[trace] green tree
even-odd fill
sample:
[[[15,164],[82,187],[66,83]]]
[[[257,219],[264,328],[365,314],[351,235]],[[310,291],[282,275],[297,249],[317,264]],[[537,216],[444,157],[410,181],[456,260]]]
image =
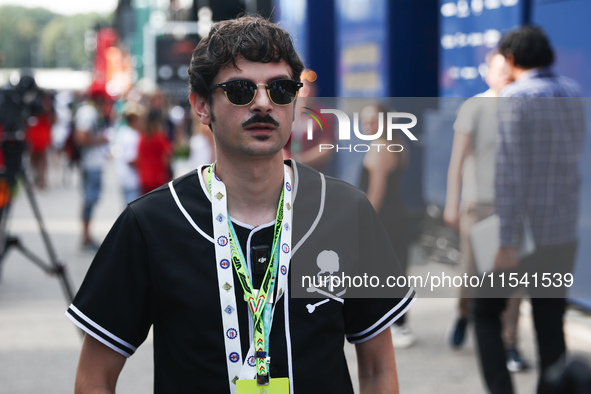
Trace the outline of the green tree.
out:
[[[85,32],[94,29],[97,25],[104,26],[111,25],[112,15],[108,15],[93,13],[68,16],[60,15],[39,7],[33,9],[14,6],[2,6],[0,10],[0,51],[3,55],[4,61],[0,66],[7,68],[40,67],[69,67],[77,69],[83,68],[91,62],[94,53],[86,51],[84,45]]]
[[[108,19],[101,15],[97,14],[82,14],[73,16],[57,16],[50,21],[44,28],[41,35],[41,44],[43,60],[44,64],[51,67],[69,67],[77,69],[81,69],[85,67],[92,58],[92,54],[85,49],[85,33],[93,28],[98,24],[102,26],[108,25]]]
[[[10,6],[0,7],[0,49],[3,53],[4,59],[3,67],[28,67],[32,65],[32,53],[31,49],[35,47],[40,29],[39,27],[55,16],[52,12],[42,9],[27,9],[22,7]]]

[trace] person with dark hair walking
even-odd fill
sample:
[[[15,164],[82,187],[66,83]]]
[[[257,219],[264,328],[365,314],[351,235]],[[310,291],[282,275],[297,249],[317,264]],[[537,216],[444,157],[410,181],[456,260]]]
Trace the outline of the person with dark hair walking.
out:
[[[500,220],[499,239],[500,246],[494,261],[495,286],[479,289],[473,304],[473,311],[480,362],[487,387],[491,393],[511,394],[514,390],[506,364],[499,316],[505,308],[508,297],[513,296],[518,287],[501,284],[500,278],[519,278],[519,283],[530,295],[538,349],[540,374],[537,393],[552,392],[544,378],[548,368],[566,354],[566,347],[563,329],[563,319],[566,307],[566,281],[572,273],[577,245],[577,225],[580,183],[579,166],[584,136],[584,117],[578,84],[570,79],[556,75],[550,68],[554,60],[554,53],[544,32],[537,27],[525,26],[506,34],[500,41],[499,51],[505,58],[515,81],[502,91],[499,103],[499,128],[497,144],[495,182],[495,208]],[[527,231],[533,235],[536,251],[526,256],[520,256],[519,247]],[[542,278],[552,278],[550,286],[542,284]]]
[[[512,78],[504,56],[495,50],[486,55],[488,70],[485,80],[490,89],[465,101],[459,109],[454,126],[454,137],[448,173],[446,199],[443,218],[448,227],[460,232],[460,260],[463,270],[470,276],[483,274],[482,266],[478,269],[470,237],[470,233],[476,224],[494,214],[494,179],[496,144],[498,128],[498,96],[501,90],[511,82]],[[510,298],[502,317],[504,343],[507,350],[507,364],[510,371],[515,372],[526,370],[530,367],[518,351],[518,326],[521,297]],[[470,312],[471,298],[473,291],[470,287],[461,287],[459,291],[458,316],[449,334],[449,343],[453,349],[459,349],[465,342],[468,327],[471,322]]]
[[[402,296],[378,299],[341,298],[343,293],[332,293],[313,286],[306,288],[318,295],[311,299],[292,297],[300,282],[296,271],[308,268],[317,275],[339,272],[342,267],[367,268],[375,261],[387,262],[392,274],[399,276],[392,247],[368,200],[360,190],[291,160],[283,161],[283,149],[289,137],[303,65],[287,32],[264,18],[247,16],[217,23],[195,48],[189,70],[191,107],[201,122],[211,128],[215,142],[215,163],[205,165],[143,196],[128,205],[107,236],[67,314],[70,319],[86,332],[76,378],[76,392],[85,393],[97,389],[113,393],[125,361],[145,339],[153,325],[155,393],[227,393],[266,392],[354,393],[343,348],[345,338],[356,346],[361,393],[398,392],[396,366],[389,326],[408,310],[414,299],[413,289],[400,288]],[[342,215],[342,207],[347,206],[350,215]],[[345,226],[355,231],[341,232]]]

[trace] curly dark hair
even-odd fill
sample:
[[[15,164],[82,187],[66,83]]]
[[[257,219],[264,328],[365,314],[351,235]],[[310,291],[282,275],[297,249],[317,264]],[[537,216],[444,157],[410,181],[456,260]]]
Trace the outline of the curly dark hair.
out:
[[[236,65],[237,56],[251,61],[264,63],[277,62],[285,60],[292,70],[292,78],[299,81],[304,65],[295,50],[290,35],[284,30],[264,17],[244,15],[236,19],[222,21],[214,24],[207,37],[203,38],[194,49],[188,71],[189,77],[190,91],[196,93],[205,98],[211,104],[211,94],[209,87],[220,69],[230,64]]]

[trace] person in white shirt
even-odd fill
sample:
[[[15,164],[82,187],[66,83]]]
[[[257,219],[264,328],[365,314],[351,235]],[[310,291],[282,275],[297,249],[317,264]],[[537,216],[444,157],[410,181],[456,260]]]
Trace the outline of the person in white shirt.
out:
[[[139,132],[142,127],[142,121],[145,110],[140,104],[133,102],[127,102],[123,110],[123,117],[126,123],[120,127],[117,133],[114,149],[115,165],[125,205],[140,196],[140,190],[139,179],[136,167],[136,161],[140,136]]]

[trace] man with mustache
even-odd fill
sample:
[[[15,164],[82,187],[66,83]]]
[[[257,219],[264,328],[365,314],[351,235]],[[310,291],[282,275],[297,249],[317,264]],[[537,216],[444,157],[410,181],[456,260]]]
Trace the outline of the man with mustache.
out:
[[[410,307],[415,293],[407,288],[401,289],[403,296],[386,299],[342,299],[343,294],[310,287],[325,299],[309,309],[311,300],[291,297],[299,280],[294,270],[306,269],[306,262],[316,267],[316,257],[327,249],[340,258],[332,273],[350,266],[362,270],[379,260],[390,267],[396,256],[376,215],[362,192],[290,160],[284,162],[282,150],[290,134],[302,64],[286,32],[263,18],[246,16],[239,19],[217,23],[195,49],[189,71],[192,109],[202,123],[210,126],[215,140],[216,163],[202,167],[132,202],[118,220],[101,247],[67,315],[88,334],[84,339],[76,381],[77,392],[115,392],[116,382],[126,360],[145,339],[150,327],[154,326],[155,393],[242,393],[267,387],[274,392],[353,393],[343,348],[345,338],[356,345],[361,393],[398,393],[398,384],[393,347],[388,327]],[[341,213],[346,205],[349,215]]]

